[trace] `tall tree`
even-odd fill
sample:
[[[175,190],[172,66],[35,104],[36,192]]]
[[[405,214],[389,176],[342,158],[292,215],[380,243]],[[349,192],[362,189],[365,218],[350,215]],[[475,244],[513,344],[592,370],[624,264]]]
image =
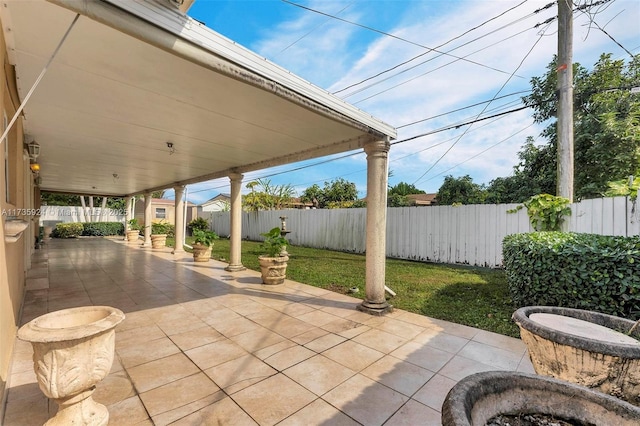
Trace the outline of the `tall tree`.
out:
[[[400,182],[388,190],[387,203],[388,207],[402,207],[411,205],[406,195],[415,194],[425,194],[425,191],[418,189],[413,184],[409,184],[404,182]]]
[[[438,191],[436,198],[439,205],[466,204],[483,204],[486,194],[485,190],[482,185],[474,183],[472,178],[468,175],[457,178],[455,178],[451,175],[446,176],[442,185]]]
[[[362,203],[356,203],[358,196],[357,189],[355,183],[347,181],[343,178],[339,178],[328,182],[324,182],[324,187],[322,188],[315,184],[305,190],[301,197],[302,201],[313,203],[317,208],[337,208],[362,207]]]
[[[598,197],[607,191],[607,182],[624,178],[637,172],[640,167],[640,95],[631,92],[631,88],[640,86],[640,55],[634,56],[627,64],[622,60],[611,60],[611,54],[603,54],[590,72],[578,63],[574,63],[574,84],[575,88],[574,111],[575,168],[574,189],[576,198]],[[545,76],[532,78],[532,93],[522,100],[534,109],[533,119],[539,123],[550,122],[542,133],[554,151],[557,141],[556,128],[556,57],[548,66]]]
[[[243,205],[246,211],[277,210],[282,209],[289,205],[295,193],[293,188],[290,184],[276,185],[272,184],[270,180],[266,179],[260,179],[250,182],[245,186],[252,191],[243,197]]]
[[[532,196],[543,193],[555,195],[556,187],[556,149],[554,143],[536,145],[532,137],[528,137],[518,154],[520,162],[513,169],[513,175],[506,177],[500,177],[491,181],[487,187],[486,202],[494,204],[503,203],[521,203],[527,200]]]

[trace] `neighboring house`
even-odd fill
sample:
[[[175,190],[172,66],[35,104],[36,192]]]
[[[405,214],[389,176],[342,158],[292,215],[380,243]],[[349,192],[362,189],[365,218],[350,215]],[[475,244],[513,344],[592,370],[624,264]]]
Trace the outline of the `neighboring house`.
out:
[[[152,218],[152,223],[165,222],[175,225],[175,201],[169,199],[153,198],[151,202]],[[144,211],[145,205],[143,198],[135,201],[135,213],[134,217],[142,224],[144,224]],[[187,224],[192,220],[198,217],[197,212],[197,206],[191,202],[187,202],[187,204],[185,220]]]
[[[410,194],[406,196],[412,206],[426,206],[437,205],[436,199],[437,193],[431,193],[427,194]]]
[[[289,205],[289,208],[300,209],[310,209],[314,208],[314,207],[313,203],[309,202],[305,202],[301,201],[301,199],[296,197],[292,199]]]
[[[214,197],[206,201],[199,206],[202,212],[206,212],[227,211],[230,209],[230,194],[219,194]]]

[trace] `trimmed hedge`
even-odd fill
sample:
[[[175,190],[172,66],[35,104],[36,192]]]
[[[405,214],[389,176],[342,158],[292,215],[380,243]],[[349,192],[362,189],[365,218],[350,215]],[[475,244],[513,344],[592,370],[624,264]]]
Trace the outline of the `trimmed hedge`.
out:
[[[565,307],[590,310],[635,320],[640,319],[640,236],[628,237],[619,237],[572,233],[552,232],[538,232],[534,233],[508,235],[503,242],[504,265],[511,297],[517,307],[540,305]]]
[[[124,235],[124,227],[123,223],[119,222],[92,222],[88,223],[82,223],[83,227],[82,236],[105,236]]]
[[[119,222],[98,222],[82,223],[74,222],[72,223],[58,223],[53,231],[51,235],[54,238],[74,238],[80,236],[101,236],[124,235],[124,225]]]
[[[75,238],[81,235],[83,231],[83,223],[60,223],[56,224],[56,228],[52,231],[51,236],[53,238]]]

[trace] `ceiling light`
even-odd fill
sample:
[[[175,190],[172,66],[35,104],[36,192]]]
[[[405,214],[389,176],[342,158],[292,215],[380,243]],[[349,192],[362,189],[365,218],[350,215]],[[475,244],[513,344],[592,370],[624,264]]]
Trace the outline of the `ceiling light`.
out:
[[[169,155],[171,155],[175,153],[175,151],[174,144],[171,142],[167,142],[166,144],[169,149]]]

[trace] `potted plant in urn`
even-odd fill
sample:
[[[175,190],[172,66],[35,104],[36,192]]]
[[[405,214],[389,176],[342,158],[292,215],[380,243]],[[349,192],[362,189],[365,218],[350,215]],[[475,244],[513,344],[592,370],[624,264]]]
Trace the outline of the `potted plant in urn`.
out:
[[[198,229],[193,229],[193,235],[195,239],[193,247],[193,258],[195,262],[205,262],[209,261],[211,257],[212,247],[214,244],[214,240],[220,239],[219,238],[216,232]]]
[[[259,261],[261,269],[262,280],[264,284],[273,285],[282,284],[286,276],[286,272],[288,257],[284,252],[288,242],[281,234],[280,228],[275,227],[268,232],[260,235],[266,238],[261,246],[265,253],[259,257]]]
[[[166,239],[172,227],[169,223],[163,221],[161,222],[152,223],[152,231],[151,238],[152,248],[157,249],[164,248],[166,245]]]
[[[128,242],[134,242],[138,240],[141,227],[137,219],[134,218],[128,221],[128,228],[126,232],[126,237]]]

